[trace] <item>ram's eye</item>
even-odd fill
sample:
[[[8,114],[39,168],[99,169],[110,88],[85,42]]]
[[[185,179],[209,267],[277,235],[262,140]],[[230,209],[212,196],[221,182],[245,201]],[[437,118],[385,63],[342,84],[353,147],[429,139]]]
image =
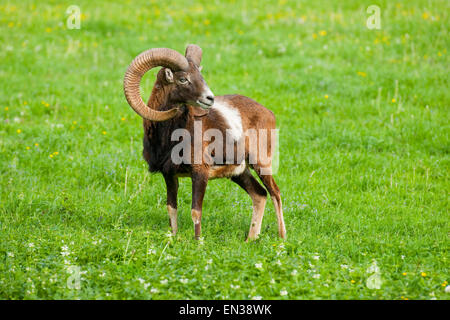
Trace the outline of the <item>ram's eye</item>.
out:
[[[181,84],[185,84],[189,81],[185,78],[180,78],[179,81]]]

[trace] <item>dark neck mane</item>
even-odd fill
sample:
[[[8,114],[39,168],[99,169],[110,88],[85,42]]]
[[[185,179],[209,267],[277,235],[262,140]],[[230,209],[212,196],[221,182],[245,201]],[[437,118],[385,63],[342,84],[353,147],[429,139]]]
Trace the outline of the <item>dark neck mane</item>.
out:
[[[171,136],[173,131],[179,128],[185,128],[189,114],[188,108],[185,106],[179,106],[183,113],[170,120],[159,122],[155,122],[144,119],[144,150],[143,155],[149,165],[149,170],[152,172],[158,172],[167,173],[174,169],[171,159],[171,154],[172,148],[180,141],[171,141]],[[167,110],[174,107],[174,105],[168,105],[167,101],[168,99],[169,88],[161,83],[160,79],[158,79],[153,87],[152,92],[147,105],[154,110]]]

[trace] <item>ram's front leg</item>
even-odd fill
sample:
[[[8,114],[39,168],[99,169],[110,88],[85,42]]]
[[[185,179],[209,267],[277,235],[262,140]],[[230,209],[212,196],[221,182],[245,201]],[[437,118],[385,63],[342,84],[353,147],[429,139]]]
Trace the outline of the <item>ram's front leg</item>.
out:
[[[198,172],[192,172],[192,205],[191,214],[194,225],[195,235],[195,239],[198,240],[201,235],[201,227],[202,205],[204,196],[208,180],[208,173],[202,171]]]
[[[177,234],[177,202],[178,182],[178,178],[174,176],[164,176],[166,184],[167,192],[167,208],[169,216],[169,221],[173,236]]]

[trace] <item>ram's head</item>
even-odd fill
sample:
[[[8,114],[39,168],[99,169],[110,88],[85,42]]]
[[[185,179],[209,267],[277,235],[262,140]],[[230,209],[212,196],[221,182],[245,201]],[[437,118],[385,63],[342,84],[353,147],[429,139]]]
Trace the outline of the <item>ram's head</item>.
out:
[[[160,111],[154,110],[148,107],[141,98],[139,86],[142,77],[148,70],[159,66],[163,67],[158,74],[158,78],[163,82],[164,88],[168,95],[168,101],[174,104],[188,104],[206,109],[212,106],[214,102],[214,96],[200,73],[200,64],[202,56],[202,52],[201,48],[195,45],[188,45],[185,56],[172,49],[164,48],[156,48],[148,50],[142,53],[135,58],[130,65],[124,77],[124,89],[127,100],[131,107],[141,116],[146,119],[154,121],[163,121],[168,120],[174,117],[178,114],[178,109],[174,108],[166,111]]]

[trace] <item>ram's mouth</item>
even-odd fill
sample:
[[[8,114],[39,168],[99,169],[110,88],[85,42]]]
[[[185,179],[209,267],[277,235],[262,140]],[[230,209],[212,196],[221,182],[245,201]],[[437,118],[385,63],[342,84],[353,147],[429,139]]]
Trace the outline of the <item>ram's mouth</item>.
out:
[[[208,109],[212,107],[213,103],[213,102],[198,100],[197,99],[196,103],[198,106],[204,109]]]

